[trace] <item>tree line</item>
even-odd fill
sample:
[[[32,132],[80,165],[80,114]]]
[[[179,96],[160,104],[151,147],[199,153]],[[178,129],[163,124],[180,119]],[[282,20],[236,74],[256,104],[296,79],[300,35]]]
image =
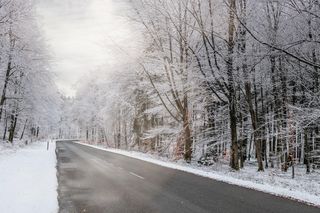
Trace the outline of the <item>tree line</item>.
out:
[[[75,137],[98,143],[104,143],[111,147],[149,152],[174,159],[182,158],[188,162],[195,160],[205,164],[216,161],[227,161],[232,169],[238,170],[244,167],[246,161],[256,161],[258,172],[273,166],[285,171],[297,164],[305,164],[307,173],[320,166],[320,147],[319,118],[320,94],[319,90],[320,48],[320,2],[316,0],[195,0],[136,0],[131,2],[130,20],[140,27],[144,42],[139,57],[124,56],[121,63],[115,66],[108,66],[89,77],[84,78],[75,98],[66,100],[64,108],[66,114],[61,120],[61,136]]]
[[[0,138],[4,141],[12,143],[16,140],[29,140],[32,138],[38,138],[42,136],[47,136],[53,129],[54,124],[57,119],[59,106],[60,96],[57,91],[49,65],[49,57],[45,43],[37,19],[35,2],[30,0],[0,0],[0,67],[1,71],[0,78]]]

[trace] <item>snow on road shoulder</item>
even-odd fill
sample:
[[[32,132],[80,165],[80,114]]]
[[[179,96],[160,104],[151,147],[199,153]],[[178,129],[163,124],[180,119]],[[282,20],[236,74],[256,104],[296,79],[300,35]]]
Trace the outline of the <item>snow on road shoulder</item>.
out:
[[[275,170],[272,170],[264,172],[257,172],[256,167],[248,167],[239,172],[230,171],[227,167],[220,166],[216,167],[202,167],[192,164],[188,164],[180,162],[170,162],[164,158],[160,159],[153,155],[141,153],[133,151],[127,151],[107,148],[81,143],[77,143],[87,146],[137,159],[141,160],[165,167],[182,171],[209,178],[231,184],[264,192],[278,196],[288,198],[316,206],[320,207],[320,183],[319,174],[310,175],[308,179],[305,175],[301,175],[294,179],[291,179],[288,173],[277,174]],[[299,170],[296,168],[298,174]]]
[[[47,151],[47,142],[37,142],[16,151],[16,152],[9,154],[0,154],[0,212],[17,213],[56,213],[58,210],[57,189],[55,143],[51,141],[49,150]]]

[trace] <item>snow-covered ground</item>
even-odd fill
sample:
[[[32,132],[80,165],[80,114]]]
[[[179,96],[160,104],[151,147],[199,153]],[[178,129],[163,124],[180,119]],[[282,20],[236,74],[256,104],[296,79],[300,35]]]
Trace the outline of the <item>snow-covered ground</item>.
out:
[[[15,146],[1,144],[0,149],[0,213],[56,213],[58,210],[57,189],[55,143],[51,141],[49,150],[47,151],[47,142],[36,142],[26,146],[20,147],[24,145],[13,145]]]
[[[295,179],[291,179],[291,172],[282,172],[276,169],[269,169],[264,172],[257,172],[257,167],[254,165],[245,165],[245,168],[238,172],[231,171],[227,165],[223,164],[217,164],[209,167],[207,166],[200,166],[196,163],[192,164],[187,164],[183,162],[172,162],[165,158],[160,158],[150,154],[146,154],[138,152],[104,148],[97,146],[80,143],[81,144],[103,150],[110,152],[119,154],[152,163],[162,166],[187,172],[232,184],[241,186],[272,194],[283,197],[285,197],[303,202],[320,207],[320,173],[314,172],[308,175],[305,174],[305,167],[295,167]]]
[[[12,154],[13,153],[22,148],[26,145],[25,142],[18,140],[19,141],[14,141],[14,143],[12,144],[8,143],[4,141],[0,140],[0,154],[1,156],[6,155]]]

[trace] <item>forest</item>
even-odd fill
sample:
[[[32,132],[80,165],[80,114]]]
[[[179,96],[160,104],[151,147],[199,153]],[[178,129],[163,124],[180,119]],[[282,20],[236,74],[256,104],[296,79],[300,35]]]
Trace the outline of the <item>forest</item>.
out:
[[[34,1],[26,0],[0,0],[0,67],[1,71],[0,76],[0,140],[12,143],[17,140],[28,143],[42,137],[46,137],[53,132],[59,119],[60,104],[62,103],[61,96],[58,91],[54,82],[54,76],[49,67],[50,55],[47,48],[39,25],[35,16],[36,12]]]
[[[262,0],[258,1],[242,0],[139,0],[131,2],[132,10],[128,19],[139,26],[143,33],[144,44],[138,58],[128,55],[120,65],[101,68],[93,75],[83,78],[75,99],[66,99],[64,105],[65,116],[61,119],[60,137],[79,138],[92,142],[105,144],[109,147],[146,152],[176,160],[183,159],[187,162],[196,161],[207,165],[219,161],[228,162],[233,170],[238,170],[244,167],[246,161],[256,161],[258,172],[270,167],[275,167],[285,171],[297,164],[305,164],[307,173],[320,166],[320,113],[319,109],[320,99],[319,74],[320,64],[320,2],[316,0]]]
[[[319,62],[320,46],[320,2],[316,0],[262,0],[258,1],[242,0],[139,0],[131,2],[132,10],[128,19],[139,26],[143,33],[144,44],[138,58],[128,55],[121,65],[101,68],[91,76],[83,78],[75,99],[66,99],[64,103],[64,115],[61,120],[60,137],[79,138],[92,142],[105,144],[109,147],[146,152],[176,160],[183,159],[187,162],[196,161],[207,165],[219,161],[229,163],[232,169],[238,170],[244,167],[246,161],[256,161],[258,172],[270,167],[275,167],[285,171],[297,164],[305,164],[307,173],[320,166],[320,109]]]
[[[208,166],[217,162],[228,163],[231,169],[239,170],[249,162],[255,162],[258,172],[270,167],[286,171],[296,165],[305,165],[307,173],[320,167],[320,59],[320,2],[316,0],[142,0],[130,1],[130,12],[125,19],[141,31],[143,43],[138,47],[139,54],[133,55],[124,48],[119,48],[123,55],[117,64],[100,67],[81,79],[75,97],[62,97],[54,82],[54,75],[50,69],[50,53],[47,48],[39,24],[34,16],[36,10],[33,1],[15,0],[1,0],[0,5],[1,82],[0,107],[1,136],[4,141],[24,140],[46,136],[58,130],[58,138],[75,138],[118,149],[133,150],[177,160],[183,159],[187,163],[194,161]]]
[[[0,0],[0,212],[44,213],[49,212],[182,212],[186,213],[217,212],[260,212],[319,213],[320,201],[320,0]]]

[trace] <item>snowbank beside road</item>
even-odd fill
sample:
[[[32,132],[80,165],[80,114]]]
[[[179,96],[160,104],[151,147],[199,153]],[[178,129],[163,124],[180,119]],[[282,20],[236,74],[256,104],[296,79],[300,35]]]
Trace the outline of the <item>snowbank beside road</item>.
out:
[[[0,212],[7,213],[56,213],[58,210],[57,189],[55,143],[51,141],[49,151],[47,151],[47,142],[42,143],[38,142],[29,145],[17,150],[13,153],[5,152],[4,153],[0,152]]]
[[[104,148],[97,146],[80,143],[80,144],[106,151],[126,156],[145,161],[162,166],[187,172],[220,181],[268,193],[279,196],[288,198],[320,207],[320,174],[315,174],[305,175],[304,167],[303,169],[296,168],[296,178],[292,180],[290,172],[286,173],[281,172],[274,169],[263,172],[257,172],[257,167],[248,165],[243,170],[236,172],[231,171],[227,165],[219,164],[210,167],[202,166],[195,164],[187,164],[183,162],[170,162],[164,158],[158,158],[154,155],[146,154],[138,152]]]

